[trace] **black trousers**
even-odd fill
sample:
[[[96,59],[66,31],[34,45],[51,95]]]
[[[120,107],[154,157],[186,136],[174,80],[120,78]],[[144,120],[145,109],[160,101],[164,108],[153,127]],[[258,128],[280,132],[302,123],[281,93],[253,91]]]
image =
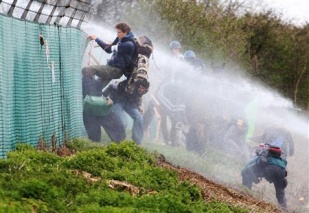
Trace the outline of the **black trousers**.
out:
[[[242,184],[250,189],[251,189],[252,185],[252,183],[258,183],[260,178],[264,177],[269,183],[273,183],[275,188],[277,201],[281,207],[281,208],[285,209],[287,208],[287,204],[285,194],[285,189],[287,185],[286,173],[284,169],[280,167],[275,165],[267,164],[262,166],[257,164],[256,164],[244,168],[241,173],[242,177]]]
[[[101,126],[102,126],[109,137],[113,142],[119,142],[125,139],[126,137],[125,128],[120,120],[120,118],[113,113],[112,112],[105,116],[97,116],[89,115],[85,113],[83,113],[83,120],[85,128],[87,132],[88,136],[89,139],[95,142],[100,142],[101,140]]]
[[[285,194],[285,189],[287,185],[286,174],[285,170],[275,165],[269,165],[265,167],[264,175],[265,179],[269,182],[274,184],[275,189],[276,193],[276,197],[279,204],[282,208],[286,209],[287,207],[286,199]]]

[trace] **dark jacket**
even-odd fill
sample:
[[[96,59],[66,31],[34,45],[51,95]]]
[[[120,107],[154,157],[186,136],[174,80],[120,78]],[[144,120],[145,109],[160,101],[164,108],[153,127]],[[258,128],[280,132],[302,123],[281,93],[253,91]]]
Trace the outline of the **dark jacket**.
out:
[[[141,106],[142,102],[142,95],[137,93],[137,88],[135,89],[134,90],[132,94],[127,93],[125,89],[127,85],[128,80],[127,79],[118,83],[114,83],[109,85],[108,87],[104,89],[103,94],[104,97],[109,97],[114,101],[112,102],[117,103],[121,102],[124,103],[129,104],[132,106],[137,107]]]
[[[107,44],[98,38],[94,39],[97,43],[105,52],[109,53],[113,53],[113,54],[110,60],[109,59],[107,65],[120,68],[125,73],[131,64],[131,61],[134,60],[134,52],[136,48],[136,46],[134,40],[134,36],[132,32],[129,32],[124,38],[120,40],[117,37],[112,44]],[[118,45],[118,51],[114,52],[112,52],[112,46],[114,45]]]

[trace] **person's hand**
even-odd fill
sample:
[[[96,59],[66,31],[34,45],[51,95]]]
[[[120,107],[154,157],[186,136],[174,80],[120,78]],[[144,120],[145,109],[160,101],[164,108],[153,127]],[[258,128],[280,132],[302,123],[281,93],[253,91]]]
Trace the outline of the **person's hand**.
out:
[[[106,103],[108,106],[112,104],[112,100],[108,97],[106,97]]]
[[[139,111],[142,115],[144,112],[144,108],[141,106],[139,106]]]
[[[93,34],[91,35],[90,35],[87,37],[91,40],[95,40],[97,37],[97,36]]]

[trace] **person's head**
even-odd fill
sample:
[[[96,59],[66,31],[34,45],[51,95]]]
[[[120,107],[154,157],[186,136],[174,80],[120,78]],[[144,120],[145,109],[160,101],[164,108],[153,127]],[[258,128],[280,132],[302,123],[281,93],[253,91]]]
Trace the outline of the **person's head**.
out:
[[[142,95],[147,93],[148,91],[149,86],[149,82],[145,79],[138,79],[135,83],[137,90],[138,94]]]
[[[181,45],[179,41],[174,41],[170,42],[170,46],[169,44],[171,50],[173,54],[178,55],[180,54]]]
[[[115,27],[117,31],[117,36],[120,40],[121,39],[127,35],[131,30],[130,26],[127,24],[123,22],[116,24]]]
[[[237,119],[236,123],[237,127],[242,128],[244,125],[244,121],[240,119]]]
[[[186,50],[188,51],[185,51],[184,56],[185,59],[190,60],[196,58],[196,56],[194,52],[195,51],[190,50]]]

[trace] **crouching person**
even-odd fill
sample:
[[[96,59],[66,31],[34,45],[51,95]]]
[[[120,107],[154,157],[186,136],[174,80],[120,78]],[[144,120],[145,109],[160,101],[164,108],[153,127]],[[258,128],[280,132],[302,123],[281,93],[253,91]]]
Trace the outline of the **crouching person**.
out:
[[[126,124],[124,117],[124,111],[133,119],[132,138],[137,144],[141,144],[143,139],[143,118],[142,97],[148,90],[149,86],[149,82],[143,79],[136,80],[134,84],[134,88],[132,93],[127,93],[128,80],[126,80],[119,82],[114,83],[109,85],[108,87],[104,89],[103,94],[104,97],[110,98],[113,100],[114,104],[111,110],[111,114],[120,122],[119,125],[121,126],[119,134],[126,136],[125,128]]]
[[[260,144],[256,151],[256,155],[249,163],[245,165],[241,172],[242,178],[242,184],[250,189],[252,188],[252,184],[254,183],[258,184],[262,178],[265,178],[269,183],[273,183],[275,188],[277,201],[282,209],[285,210],[287,209],[287,206],[285,194],[285,189],[287,185],[287,180],[286,178],[287,174],[286,169],[287,161],[281,158],[281,149],[278,147],[274,147],[267,144]]]

